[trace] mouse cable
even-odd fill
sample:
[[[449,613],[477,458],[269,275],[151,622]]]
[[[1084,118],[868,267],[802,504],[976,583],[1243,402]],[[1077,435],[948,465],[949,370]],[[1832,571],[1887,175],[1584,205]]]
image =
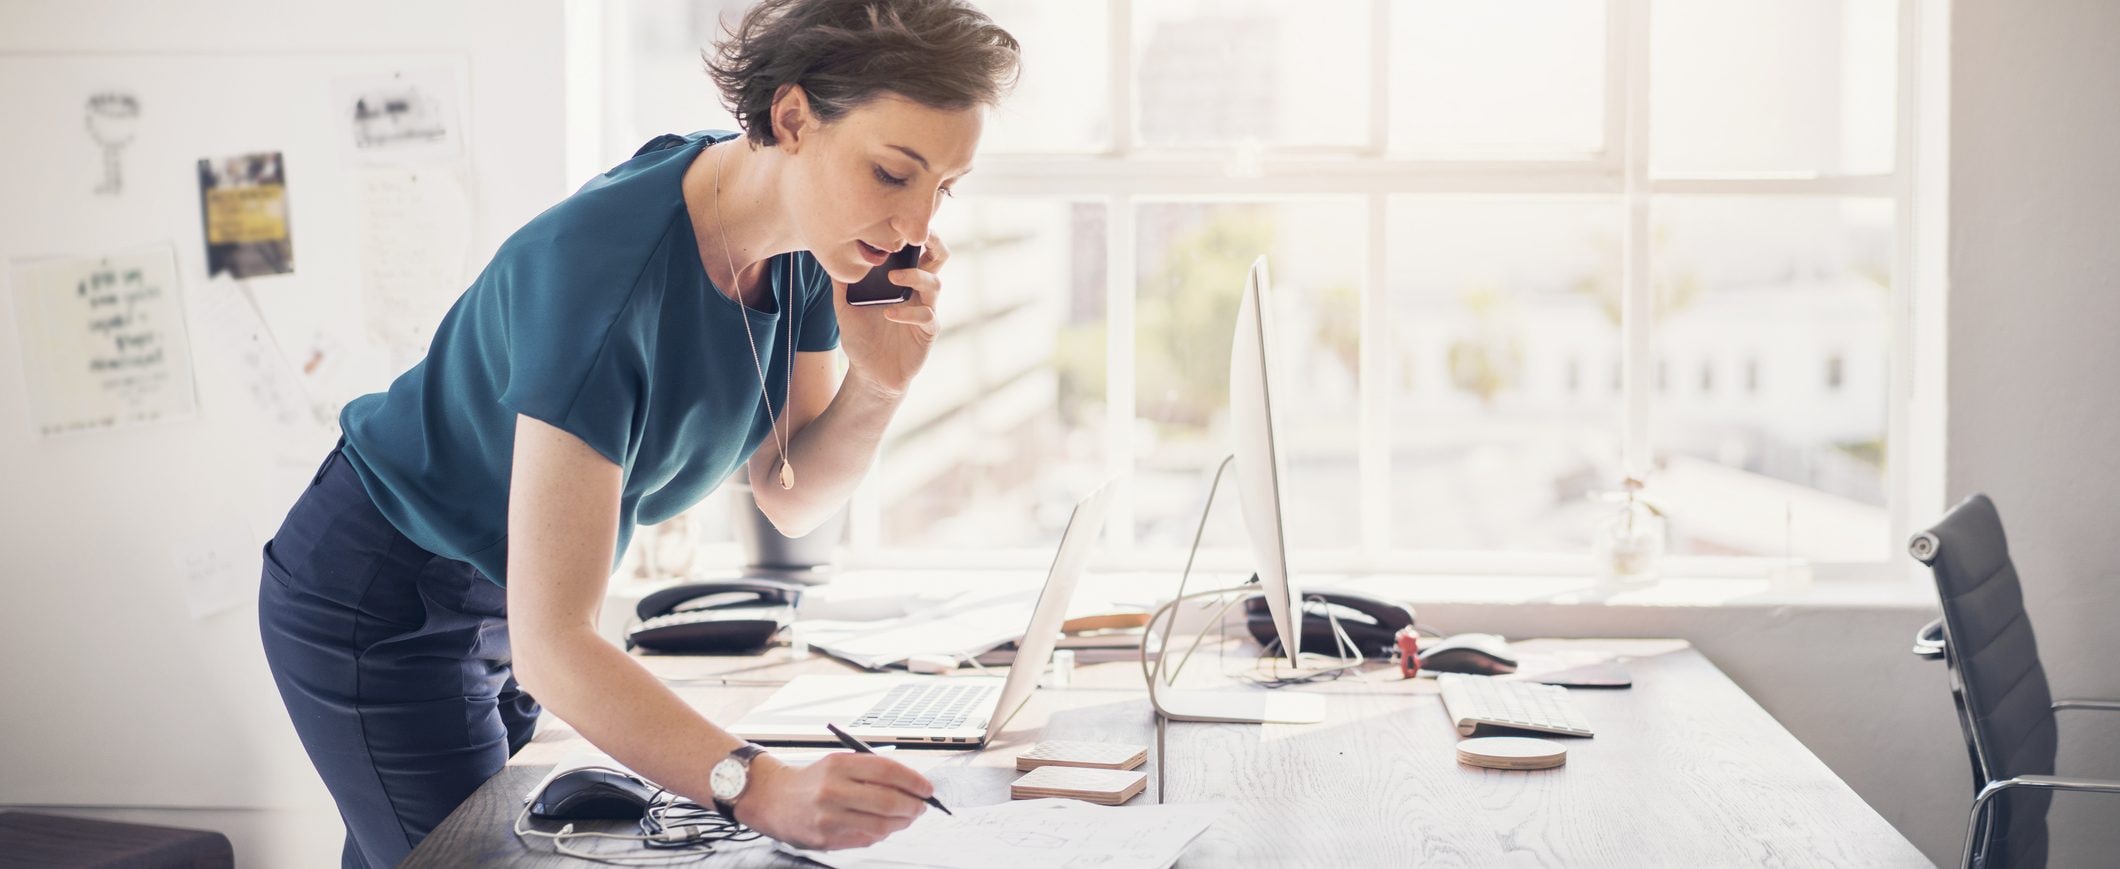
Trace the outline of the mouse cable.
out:
[[[527,801],[515,820],[512,830],[519,839],[540,838],[551,840],[558,854],[610,865],[634,866],[672,863],[713,853],[715,843],[753,841],[763,835],[721,816],[717,810],[694,803],[658,786],[638,823],[639,834],[576,831],[571,821],[555,832],[538,830],[526,825],[534,800]],[[667,853],[633,854],[587,851],[574,848],[572,842],[590,839],[629,841]],[[606,766],[586,767],[639,778],[630,772]]]
[[[712,843],[753,841],[762,838],[761,834],[722,815],[717,809],[673,796],[673,800],[652,804],[639,823],[642,833],[650,838],[643,844],[652,849],[678,849],[704,844],[710,852]]]
[[[571,843],[579,840],[594,839],[620,840],[646,845],[655,837],[633,834],[608,833],[596,831],[576,831],[573,823],[566,823],[558,832],[539,830],[525,826],[531,807],[526,804],[517,817],[512,831],[520,839],[540,838],[550,840],[558,853],[578,859],[605,864],[626,866],[670,864],[713,853],[712,843],[699,842],[681,851],[651,854],[630,854],[587,851],[575,848]]]

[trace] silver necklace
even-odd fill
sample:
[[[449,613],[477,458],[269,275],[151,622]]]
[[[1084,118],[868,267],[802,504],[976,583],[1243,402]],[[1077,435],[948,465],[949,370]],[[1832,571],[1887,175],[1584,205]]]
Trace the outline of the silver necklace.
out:
[[[739,313],[754,360],[763,401],[768,412],[769,422],[780,450],[778,479],[783,490],[793,489],[794,474],[788,453],[788,444],[772,405],[761,358],[748,322],[748,306],[743,303],[740,284],[727,238],[727,228],[722,218],[720,199],[722,169],[726,161],[727,152],[723,151],[717,158],[715,193],[716,218],[726,261],[731,275],[732,289],[736,290]],[[785,391],[792,406],[792,373],[794,344],[793,317],[788,304],[779,296],[774,296],[781,318],[787,321],[789,327]],[[788,290],[785,298],[792,301],[793,287],[792,257],[785,280]]]

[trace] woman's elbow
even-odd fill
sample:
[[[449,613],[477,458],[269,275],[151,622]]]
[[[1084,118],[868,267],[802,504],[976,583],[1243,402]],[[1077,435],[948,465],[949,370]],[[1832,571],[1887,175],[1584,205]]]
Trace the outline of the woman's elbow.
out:
[[[778,533],[785,537],[794,538],[804,537],[822,524],[825,516],[813,509],[807,509],[784,491],[771,492],[754,488],[754,500],[759,510]]]
[[[765,502],[760,502],[760,509],[777,532],[784,537],[793,538],[800,538],[815,530],[821,523],[821,519],[809,515],[797,506],[784,504],[769,508]]]

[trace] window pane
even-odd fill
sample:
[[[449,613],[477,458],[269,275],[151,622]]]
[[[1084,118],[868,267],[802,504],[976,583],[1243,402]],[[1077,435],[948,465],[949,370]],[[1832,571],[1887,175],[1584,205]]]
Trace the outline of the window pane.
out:
[[[1655,174],[1758,173],[1805,173],[1828,174],[1890,172],[1893,165],[1895,117],[1896,7],[1894,0],[1727,0],[1723,2],[1657,2],[1652,13],[1651,161]]]
[[[1423,1],[1395,3],[1390,9],[1392,34],[1390,132],[1393,151],[1425,155],[1474,156],[1559,156],[1592,154],[1601,147],[1604,104],[1605,8],[1599,0],[1541,0],[1511,3]]]
[[[1835,562],[1884,558],[1889,528],[1883,462],[1889,399],[1889,278],[1893,237],[1892,204],[1883,200],[1718,197],[1660,199],[1653,206],[1653,261],[1658,302],[1657,359],[1674,373],[1652,398],[1655,463],[1646,492],[1668,513],[1672,553],[1763,555]]]
[[[1617,488],[1621,406],[1619,321],[1621,205],[1606,201],[1445,200],[1401,197],[1390,208],[1391,377],[1392,526],[1395,546],[1428,549],[1503,549],[1588,553],[1599,510],[1591,495]]]
[[[1147,548],[1188,546],[1216,464],[1233,449],[1228,403],[1230,353],[1237,310],[1249,266],[1258,255],[1267,254],[1274,298],[1275,380],[1285,391],[1272,396],[1287,468],[1284,526],[1292,550],[1343,547],[1358,542],[1356,458],[1360,265],[1366,218],[1358,201],[1143,205],[1138,213],[1136,501],[1138,545]],[[1240,547],[1247,539],[1230,478],[1225,478],[1206,545]]]
[[[867,483],[880,501],[885,544],[910,548],[1053,547],[1076,499],[1104,475],[1105,208],[1101,205],[1042,199],[967,197],[944,208],[935,228],[953,253],[942,274],[946,290],[941,337],[889,429],[885,445]]]
[[[1042,153],[1098,151],[1108,146],[1111,139],[1109,81],[1110,52],[1108,4],[1098,2],[1055,3],[1036,0],[979,0],[978,5],[1022,44],[1022,74],[1018,86],[989,119],[980,150],[985,153]]]
[[[977,4],[1023,44],[1024,67],[1018,87],[990,116],[981,145],[982,153],[1022,152],[1039,153],[1096,151],[1110,141],[1108,11],[1103,3],[1042,3],[1031,0],[982,0]],[[622,23],[627,58],[609,69],[604,93],[611,122],[606,162],[614,163],[629,157],[640,143],[660,133],[737,128],[707,75],[701,53],[722,36],[722,26],[736,26],[755,0],[620,0],[611,20]]]
[[[1259,0],[1139,0],[1134,5],[1135,64],[1137,71],[1137,127],[1142,143],[1153,145],[1207,146],[1235,144],[1358,146],[1368,141],[1369,70],[1368,3],[1361,0],[1319,0],[1296,5]]]
[[[723,22],[735,26],[752,0],[624,0],[611,8],[613,26],[621,28],[613,37],[624,40],[628,50],[615,53],[604,84],[605,116],[608,122],[603,166],[626,160],[645,141],[663,133],[685,133],[705,129],[737,130],[736,121],[721,105],[719,94],[706,72],[702,53],[722,37]]]

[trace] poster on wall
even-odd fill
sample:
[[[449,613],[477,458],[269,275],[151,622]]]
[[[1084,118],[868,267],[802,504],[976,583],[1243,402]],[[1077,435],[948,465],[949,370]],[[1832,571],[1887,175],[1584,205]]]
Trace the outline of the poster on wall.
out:
[[[196,411],[193,368],[173,251],[167,247],[94,258],[58,259],[18,264],[11,272],[11,291],[30,398],[32,422],[41,436],[49,436],[190,416]]]
[[[205,230],[209,277],[224,273],[240,278],[289,273],[294,270],[284,164],[280,152],[262,152],[217,159],[198,160],[202,216]]]
[[[97,195],[120,196],[124,193],[122,166],[123,150],[137,137],[141,122],[140,101],[136,95],[127,90],[103,90],[92,94],[86,101],[84,125],[90,137],[101,149],[103,160],[102,182],[92,191]]]
[[[392,370],[404,370],[424,356],[435,329],[467,284],[471,213],[469,198],[461,174],[449,167],[410,168],[379,167],[362,170],[356,183],[361,222],[361,275],[369,335],[382,346]]]
[[[457,106],[458,76],[449,68],[400,70],[380,75],[343,77],[334,82],[335,111],[342,120],[347,145],[356,162],[368,165],[432,164],[453,161],[462,155]]]

